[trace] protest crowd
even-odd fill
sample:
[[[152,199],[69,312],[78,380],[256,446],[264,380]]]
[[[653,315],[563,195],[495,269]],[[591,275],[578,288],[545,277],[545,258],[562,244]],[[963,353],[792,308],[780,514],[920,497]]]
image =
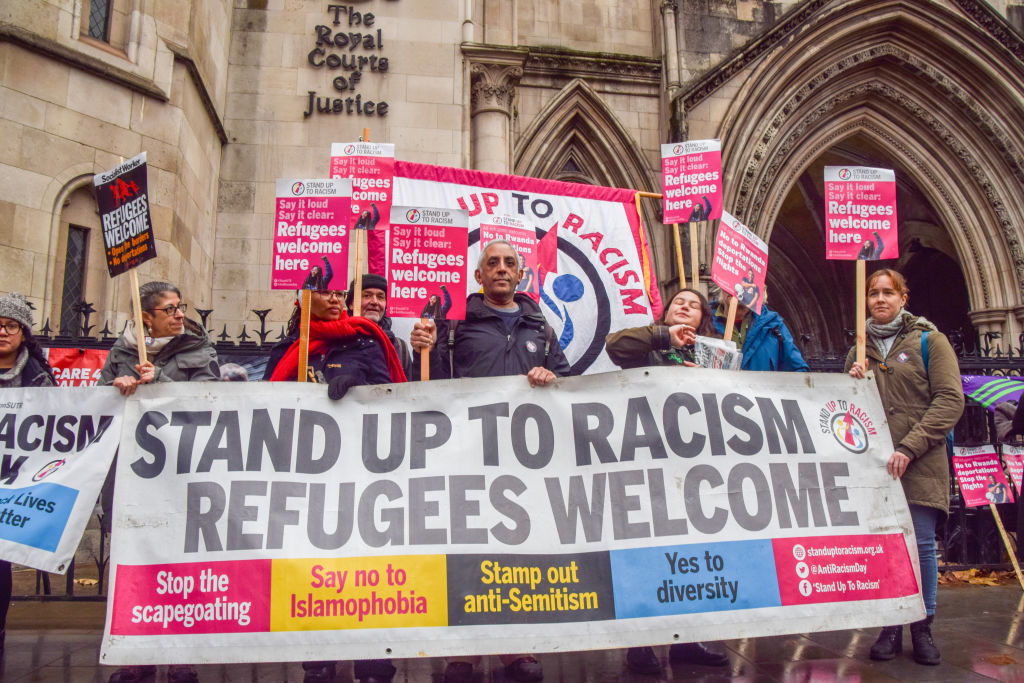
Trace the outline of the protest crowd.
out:
[[[346,393],[353,387],[417,380],[425,358],[430,366],[430,379],[518,376],[535,391],[558,392],[557,378],[573,374],[556,336],[536,300],[518,291],[523,274],[523,259],[509,240],[493,239],[482,246],[474,277],[481,290],[467,295],[465,320],[448,320],[441,309],[416,323],[408,340],[396,337],[386,312],[388,281],[382,274],[363,274],[359,292],[352,281],[346,290],[336,289],[326,265],[309,284],[311,291],[307,381],[326,384],[328,396],[344,411]],[[949,476],[943,441],[964,407],[956,360],[947,338],[925,319],[909,312],[907,283],[897,271],[882,268],[867,280],[867,364],[856,363],[852,348],[846,367],[851,376],[876,383],[891,424],[893,444],[887,472],[903,484],[917,536],[926,618],[910,624],[914,660],[922,664],[938,664],[940,656],[929,629],[935,614],[936,565],[935,528],[948,511]],[[728,322],[745,371],[809,371],[788,327],[778,314],[763,306],[759,314],[739,302],[732,321],[727,321],[730,293],[724,292],[712,303],[696,288],[682,288],[669,299],[660,320],[646,326],[613,331],[607,338],[607,354],[621,369],[660,366],[697,367],[699,339],[720,339]],[[144,331],[129,323],[110,353],[99,380],[128,396],[150,383],[221,381],[217,355],[205,330],[187,316],[180,289],[167,282],[149,282],[140,287]],[[0,387],[53,386],[46,358],[32,335],[32,314],[24,299],[12,294],[0,298]],[[273,348],[263,379],[272,382],[295,381],[299,364],[300,307],[297,302],[284,339]],[[712,643],[673,643],[668,654],[670,660],[717,668],[728,664],[730,658]],[[519,652],[500,654],[507,680],[542,681],[542,667],[534,657]],[[664,663],[652,646],[628,648],[625,664],[637,674],[660,674]],[[364,683],[390,681],[396,669],[388,658],[355,661],[355,677]],[[895,624],[883,629],[871,651],[871,658],[890,659],[901,653],[903,626]],[[470,683],[481,657],[451,657],[445,667],[445,683]],[[129,683],[153,678],[154,665],[122,667],[110,676],[111,683]],[[305,681],[331,681],[336,675],[335,661],[304,662]],[[4,618],[11,593],[11,563],[0,561],[0,621]],[[181,683],[199,680],[193,667],[175,664],[168,672],[168,680]],[[914,372],[908,357],[918,357],[927,352],[925,379]],[[138,344],[144,344],[149,360],[139,363]],[[355,297],[361,298],[361,316],[351,313]],[[223,379],[238,379],[236,369]]]

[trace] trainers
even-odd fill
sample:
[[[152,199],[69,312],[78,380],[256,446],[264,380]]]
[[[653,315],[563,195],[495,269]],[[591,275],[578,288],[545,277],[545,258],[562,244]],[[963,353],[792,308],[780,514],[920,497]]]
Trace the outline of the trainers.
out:
[[[662,673],[662,666],[660,661],[652,647],[635,647],[628,649],[626,657],[627,668],[634,673],[653,675]]]
[[[114,672],[109,678],[108,683],[138,683],[155,677],[156,671],[156,667],[151,665],[146,666],[139,666],[123,667]]]
[[[729,662],[729,657],[724,653],[713,649],[701,642],[673,644],[670,648],[669,653],[670,660],[674,663],[683,663],[707,666],[726,666]]]
[[[536,659],[531,656],[525,656],[517,659],[505,667],[506,675],[513,680],[526,682],[531,681],[539,681],[543,680],[543,673],[541,665]]]
[[[446,667],[444,675],[444,683],[472,683],[473,679],[473,665],[468,662],[449,662]]]

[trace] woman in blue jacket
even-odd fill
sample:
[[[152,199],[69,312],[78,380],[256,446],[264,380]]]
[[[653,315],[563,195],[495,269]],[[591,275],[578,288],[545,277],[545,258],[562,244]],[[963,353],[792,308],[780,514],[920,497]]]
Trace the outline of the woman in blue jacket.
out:
[[[741,369],[760,371],[793,371],[808,372],[809,368],[781,316],[763,304],[760,315],[737,302],[737,316],[734,326],[733,339],[743,354]],[[716,309],[714,321],[715,327],[720,334],[724,333],[728,307],[729,294],[723,292],[722,297]]]

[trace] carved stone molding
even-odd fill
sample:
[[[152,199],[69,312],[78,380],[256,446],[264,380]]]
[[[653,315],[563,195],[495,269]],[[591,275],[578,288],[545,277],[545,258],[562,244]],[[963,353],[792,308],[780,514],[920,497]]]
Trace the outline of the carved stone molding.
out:
[[[986,309],[974,309],[968,312],[972,324],[976,327],[984,325],[996,325],[1003,326],[1007,321],[1007,315],[1011,309],[1005,308],[990,308]]]
[[[786,14],[783,21],[775,25],[760,37],[748,44],[740,51],[706,73],[681,95],[689,111],[766,53],[780,46],[795,31],[813,29],[818,21],[816,14],[833,4],[833,0],[809,0]],[[979,0],[954,0],[955,4],[999,43],[1019,60],[1024,61],[1024,39],[988,4]]]
[[[512,117],[512,105],[517,85],[523,74],[523,67],[515,65],[478,63],[472,63],[471,68],[471,82],[472,102],[471,115],[475,116],[483,112],[494,111]]]
[[[897,78],[890,81],[873,80],[856,84],[842,92],[820,102],[813,99],[827,83],[851,71],[860,70],[877,80],[878,72],[865,67],[882,59],[896,59],[918,78],[930,82],[931,89],[953,103],[957,111],[989,140],[1009,171],[1019,182],[1024,183],[1024,153],[1016,146],[1002,121],[998,120],[950,76],[932,64],[894,45],[878,45],[848,56],[822,70],[778,107],[769,124],[764,127],[740,179],[734,206],[738,216],[761,215],[766,209],[765,203],[779,204],[780,198],[769,199],[778,180],[777,176],[811,129],[853,100],[883,99],[904,111],[916,122],[915,127],[926,130],[941,140],[944,148],[952,151],[981,191],[997,218],[999,228],[1009,248],[1021,291],[1024,297],[1024,250],[1002,198],[978,160],[976,151],[964,144],[963,139],[932,113],[932,108],[910,96],[907,89],[899,88]],[[924,164],[907,146],[889,132],[876,129],[874,133],[909,158],[916,158],[916,171],[927,177],[937,192],[947,180],[933,177]],[[950,197],[944,195],[948,211],[960,215],[960,209]],[[985,304],[989,303],[988,284],[983,273],[979,274],[985,294]],[[974,240],[967,240],[976,262],[979,256]],[[776,139],[784,129],[788,131],[785,139]],[[791,120],[801,117],[794,127]]]
[[[631,83],[643,83],[647,85],[660,86],[662,65],[661,60],[646,57],[586,52],[556,48],[531,47],[524,66],[527,76],[554,76],[564,79],[581,78],[589,80],[621,81]]]

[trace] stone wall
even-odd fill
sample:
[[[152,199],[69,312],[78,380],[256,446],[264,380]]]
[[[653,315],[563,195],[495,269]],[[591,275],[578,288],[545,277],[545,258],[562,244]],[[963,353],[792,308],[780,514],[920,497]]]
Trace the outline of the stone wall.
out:
[[[116,0],[111,44],[101,43],[80,33],[87,0],[43,0],[31,3],[9,3],[0,15],[0,125],[4,142],[0,149],[0,226],[0,291],[23,291],[37,307],[40,322],[59,319],[67,224],[73,223],[90,229],[86,293],[101,320],[124,321],[127,309],[126,277],[110,280],[104,272],[98,216],[82,209],[82,190],[91,193],[92,175],[146,150],[148,155],[150,200],[159,257],[140,267],[140,279],[166,279],[180,283],[193,306],[209,306],[213,264],[216,196],[223,134],[215,100],[217,89],[226,90],[225,52],[229,33],[230,2],[213,0],[140,2],[133,0]]]

